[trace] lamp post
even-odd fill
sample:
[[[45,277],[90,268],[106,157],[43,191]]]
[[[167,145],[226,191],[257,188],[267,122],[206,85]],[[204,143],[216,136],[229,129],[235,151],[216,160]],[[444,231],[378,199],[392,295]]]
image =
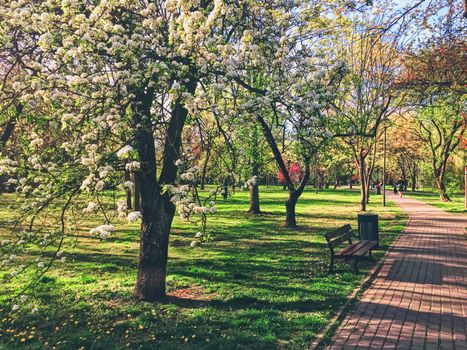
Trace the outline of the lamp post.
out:
[[[384,129],[384,141],[383,160],[383,202],[382,204],[384,208],[386,205],[386,148],[387,142],[386,144],[387,138],[386,139],[387,133],[387,126],[385,126]]]

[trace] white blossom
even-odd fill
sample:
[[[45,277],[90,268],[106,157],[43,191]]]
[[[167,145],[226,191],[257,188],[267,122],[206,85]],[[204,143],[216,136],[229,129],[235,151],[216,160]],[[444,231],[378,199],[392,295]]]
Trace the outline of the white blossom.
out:
[[[90,230],[90,233],[98,237],[103,240],[104,239],[106,239],[115,229],[116,228],[112,225],[100,225]]]
[[[83,213],[91,213],[95,212],[98,208],[98,205],[92,201],[88,203],[87,207],[83,209]]]
[[[133,150],[133,147],[129,145],[125,145],[125,146],[118,150],[117,153],[117,157],[120,158],[124,158],[128,156]]]
[[[140,168],[140,163],[137,161],[133,161],[126,164],[126,169],[130,171],[132,171],[139,170]]]
[[[134,186],[132,181],[125,181],[123,184],[123,186],[127,189],[132,190]]]
[[[105,185],[105,182],[101,180],[97,182],[94,189],[95,189],[96,192],[99,192],[103,190]]]
[[[138,211],[134,212],[132,212],[127,215],[127,218],[128,222],[134,222],[141,218],[142,216],[140,212]]]
[[[117,209],[118,217],[121,218],[125,218],[127,215],[127,208],[128,210],[126,203],[122,201],[117,201]]]

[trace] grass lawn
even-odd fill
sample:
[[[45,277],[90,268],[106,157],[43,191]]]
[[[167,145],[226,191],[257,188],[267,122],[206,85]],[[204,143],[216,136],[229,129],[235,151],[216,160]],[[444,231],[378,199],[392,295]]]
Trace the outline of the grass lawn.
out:
[[[304,193],[297,206],[298,230],[288,230],[283,227],[286,193],[278,187],[260,189],[262,210],[266,213],[258,216],[247,214],[249,193],[239,192],[227,200],[218,203],[218,211],[208,224],[214,240],[202,246],[188,247],[197,230],[195,226],[175,219],[170,244],[168,275],[168,289],[171,295],[165,303],[136,302],[132,297],[136,276],[138,245],[138,225],[122,223],[107,241],[101,243],[88,235],[85,229],[79,237],[70,237],[70,242],[65,249],[66,263],[58,263],[28,294],[28,302],[38,306],[40,312],[33,314],[25,307],[13,313],[7,299],[22,287],[26,281],[20,278],[0,285],[0,349],[282,349],[305,349],[326,324],[372,265],[362,262],[360,275],[355,275],[348,264],[337,265],[337,273],[327,275],[329,253],[323,235],[326,231],[349,222],[356,228],[359,194],[356,190],[326,190],[316,195],[311,188]],[[406,216],[391,201],[385,209],[381,208],[380,197],[373,196],[369,209],[380,214],[381,248],[385,251],[405,226]],[[3,195],[0,200],[1,227],[5,228],[8,215],[6,205],[14,200],[13,195]],[[83,219],[84,226],[91,227],[96,223]],[[384,254],[381,250],[375,257],[379,258]]]
[[[423,190],[425,191],[410,192],[406,192],[407,196],[424,202],[428,204],[442,209],[448,212],[455,213],[467,213],[467,211],[465,208],[465,199],[464,194],[459,193],[451,196],[451,202],[442,202],[439,200],[439,196],[438,192],[431,190]]]

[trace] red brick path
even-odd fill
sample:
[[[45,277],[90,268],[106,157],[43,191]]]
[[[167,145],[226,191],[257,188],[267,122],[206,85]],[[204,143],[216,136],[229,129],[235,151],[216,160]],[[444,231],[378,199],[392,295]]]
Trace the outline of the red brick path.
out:
[[[410,216],[410,221],[403,235],[395,242],[392,250],[386,258],[375,280],[337,330],[328,349],[404,349],[421,350],[442,349],[467,350],[467,246],[463,231],[467,224],[467,217],[454,215],[412,199],[401,199],[391,196]]]

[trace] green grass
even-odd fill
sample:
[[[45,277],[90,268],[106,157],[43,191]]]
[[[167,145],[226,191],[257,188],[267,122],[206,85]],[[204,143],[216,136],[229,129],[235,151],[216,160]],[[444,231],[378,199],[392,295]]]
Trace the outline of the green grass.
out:
[[[359,194],[356,190],[329,190],[316,194],[310,189],[303,194],[297,206],[298,230],[288,230],[283,227],[285,193],[277,187],[260,189],[263,214],[258,216],[247,214],[249,193],[239,192],[225,201],[218,202],[218,212],[210,219],[209,228],[214,240],[200,247],[188,248],[197,227],[175,218],[170,244],[168,275],[168,290],[172,295],[165,303],[147,303],[134,300],[132,294],[136,276],[138,245],[137,225],[122,224],[112,237],[102,243],[84,234],[66,248],[67,263],[58,263],[28,295],[28,303],[39,305],[39,312],[34,315],[25,307],[14,313],[10,312],[9,297],[20,289],[24,280],[19,279],[2,285],[0,292],[0,348],[9,349],[125,349],[304,349],[327,324],[347,296],[361,281],[372,264],[362,262],[361,274],[355,275],[349,264],[338,264],[336,273],[328,275],[329,252],[322,234],[347,222],[356,228]],[[379,259],[405,226],[406,216],[391,202],[383,209],[378,198],[374,197],[369,209],[380,214],[380,233],[382,250],[374,255]],[[4,220],[8,215],[4,205],[14,197],[5,196],[0,214]],[[82,222],[89,227],[94,223]]]
[[[465,208],[465,198],[463,194],[457,194],[451,195],[451,202],[441,202],[439,199],[439,195],[437,191],[428,189],[423,191],[411,192],[406,192],[407,196],[421,201],[433,206],[440,208],[448,212],[455,213],[466,213],[467,211]]]

